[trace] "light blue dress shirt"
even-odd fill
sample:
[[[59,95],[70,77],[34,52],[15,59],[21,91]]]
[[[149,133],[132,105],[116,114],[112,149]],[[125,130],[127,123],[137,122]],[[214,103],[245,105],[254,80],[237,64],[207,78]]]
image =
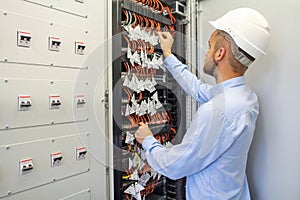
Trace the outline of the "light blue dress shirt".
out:
[[[202,104],[193,119],[181,143],[170,148],[166,148],[159,143],[154,137],[149,136],[144,139],[142,145],[146,152],[146,157],[150,165],[159,173],[173,179],[178,179],[183,177],[187,177],[186,196],[188,200],[225,200],[229,199],[244,200],[250,199],[250,195],[245,170],[246,170],[247,156],[252,140],[255,127],[255,123],[258,115],[258,103],[256,94],[245,84],[245,78],[242,76],[227,80],[215,86],[210,86],[204,83],[195,76],[188,70],[187,66],[181,63],[174,55],[169,55],[164,62],[165,66],[184,90],[195,99]]]

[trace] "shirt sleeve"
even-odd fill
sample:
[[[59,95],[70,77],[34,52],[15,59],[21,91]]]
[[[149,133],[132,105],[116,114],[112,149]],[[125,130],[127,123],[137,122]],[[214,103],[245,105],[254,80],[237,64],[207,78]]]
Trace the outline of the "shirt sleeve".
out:
[[[211,106],[204,106],[200,107],[184,137],[182,142],[178,145],[174,145],[169,149],[160,144],[153,136],[149,136],[144,140],[142,145],[146,152],[146,158],[150,165],[159,173],[172,179],[177,179],[191,175],[204,169],[220,157],[225,152],[229,149],[239,136],[243,129],[237,130],[237,134],[231,134],[233,132],[226,130],[231,127],[227,127],[222,115],[216,111],[213,111]]]
[[[192,73],[189,71],[188,67],[181,62],[172,54],[171,53],[164,61],[164,65],[172,75],[185,92],[191,96],[197,101],[203,104],[204,103],[208,101],[211,97],[210,96],[209,90],[210,86],[199,79]]]

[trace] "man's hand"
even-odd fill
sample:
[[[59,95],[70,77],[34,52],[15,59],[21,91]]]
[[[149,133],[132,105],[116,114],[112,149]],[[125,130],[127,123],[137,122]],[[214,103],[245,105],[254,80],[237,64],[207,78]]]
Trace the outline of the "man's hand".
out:
[[[148,127],[147,125],[142,122],[140,122],[140,125],[138,129],[135,133],[135,137],[138,143],[142,144],[144,139],[148,136],[152,136],[153,135],[151,131]]]
[[[174,40],[172,36],[169,32],[158,32],[157,34],[159,38],[160,42],[160,45],[163,52],[163,54],[165,58],[169,56],[172,52],[171,50]]]

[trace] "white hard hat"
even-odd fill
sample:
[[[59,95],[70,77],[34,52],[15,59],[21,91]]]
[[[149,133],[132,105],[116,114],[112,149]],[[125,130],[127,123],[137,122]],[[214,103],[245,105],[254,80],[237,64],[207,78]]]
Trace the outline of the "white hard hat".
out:
[[[215,28],[224,31],[230,35],[238,47],[239,47],[254,58],[257,59],[266,54],[267,45],[268,45],[270,37],[270,28],[269,24],[265,18],[261,14],[255,10],[250,8],[239,8],[230,11],[220,18],[214,21],[208,22]]]

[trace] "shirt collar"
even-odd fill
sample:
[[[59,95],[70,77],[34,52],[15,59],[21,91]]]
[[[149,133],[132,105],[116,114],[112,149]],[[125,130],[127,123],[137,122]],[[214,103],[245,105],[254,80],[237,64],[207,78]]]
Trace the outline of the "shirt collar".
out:
[[[225,81],[218,84],[210,89],[209,91],[211,95],[211,97],[213,97],[220,93],[229,88],[237,87],[246,83],[245,78],[244,76],[239,76]]]

